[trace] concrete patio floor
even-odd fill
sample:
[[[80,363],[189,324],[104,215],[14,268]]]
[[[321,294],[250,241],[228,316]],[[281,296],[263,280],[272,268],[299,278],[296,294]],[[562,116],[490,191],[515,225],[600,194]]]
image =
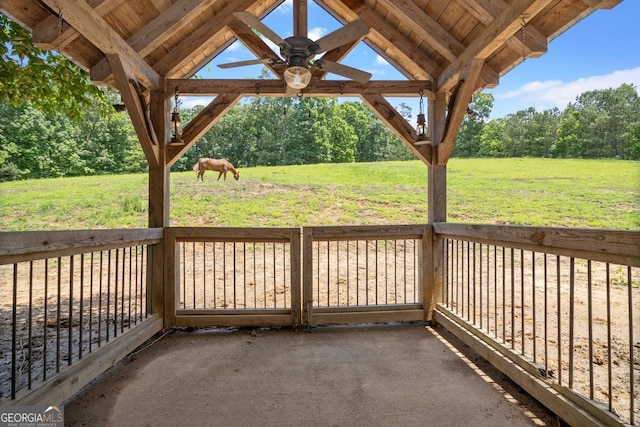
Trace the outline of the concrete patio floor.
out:
[[[178,331],[167,335],[127,358],[94,382],[65,404],[65,425],[72,426],[475,426],[509,426],[560,425],[557,418],[442,328],[414,324],[315,328],[311,332],[284,330],[201,330],[192,332]]]

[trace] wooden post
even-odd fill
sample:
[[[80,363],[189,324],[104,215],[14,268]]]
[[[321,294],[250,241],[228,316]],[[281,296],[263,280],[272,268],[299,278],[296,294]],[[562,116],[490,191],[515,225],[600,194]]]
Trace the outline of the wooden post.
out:
[[[157,140],[159,144],[159,160],[157,165],[149,164],[149,178],[148,191],[149,197],[148,224],[149,228],[158,227],[169,227],[169,208],[170,204],[169,191],[170,167],[166,165],[166,160],[169,137],[169,112],[171,107],[169,99],[165,98],[162,90],[151,92],[150,113],[152,123],[157,133]],[[151,262],[149,276],[152,280],[150,287],[152,298],[151,304],[155,313],[160,313],[164,318],[164,329],[173,325],[167,324],[167,318],[164,314],[165,296],[165,285],[171,285],[173,281],[167,281],[165,271],[166,262],[165,257],[166,233],[164,233],[165,244],[154,245],[150,260]]]
[[[441,141],[444,133],[446,117],[446,95],[441,91],[436,94],[436,100],[429,100],[428,109],[428,119],[432,149],[432,158],[428,170],[428,225],[426,246],[430,255],[426,257],[427,263],[424,269],[425,292],[423,301],[426,321],[431,321],[433,317],[433,309],[441,298],[443,282],[442,277],[442,269],[444,265],[444,253],[441,240],[436,238],[433,232],[433,224],[437,222],[446,222],[447,189],[446,184],[446,164],[440,165],[437,158],[438,150],[438,145]]]

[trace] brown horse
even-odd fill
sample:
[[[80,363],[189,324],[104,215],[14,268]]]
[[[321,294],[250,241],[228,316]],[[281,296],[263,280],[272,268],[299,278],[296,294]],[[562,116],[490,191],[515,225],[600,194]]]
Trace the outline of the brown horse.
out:
[[[203,181],[203,176],[206,170],[219,171],[218,181],[224,173],[224,179],[226,182],[226,175],[229,170],[234,174],[234,178],[239,181],[239,173],[229,161],[225,159],[200,158],[193,167],[193,170],[197,172],[197,181],[199,177]]]

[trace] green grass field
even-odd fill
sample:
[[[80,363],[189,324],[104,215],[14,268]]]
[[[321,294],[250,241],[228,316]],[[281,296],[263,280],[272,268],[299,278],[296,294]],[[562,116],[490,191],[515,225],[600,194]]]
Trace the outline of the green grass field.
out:
[[[206,172],[204,182],[196,182],[193,171],[171,174],[171,226],[289,226],[423,223],[427,221],[427,167],[419,161],[397,162],[311,165],[279,167],[261,167],[241,169],[241,180],[216,181],[217,173]],[[603,160],[507,159],[452,159],[448,166],[448,220],[452,222],[638,229],[640,224],[640,162]],[[146,174],[34,180],[0,183],[0,231],[8,231],[146,227],[148,178]]]

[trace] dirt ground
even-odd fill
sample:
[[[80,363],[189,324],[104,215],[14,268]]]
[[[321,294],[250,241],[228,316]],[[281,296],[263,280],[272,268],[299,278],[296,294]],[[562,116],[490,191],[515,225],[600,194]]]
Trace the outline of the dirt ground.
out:
[[[578,262],[574,269],[574,287],[568,287],[571,271],[566,265],[561,265],[559,288],[552,260],[548,262],[546,286],[543,281],[544,264],[539,258],[532,262],[527,254],[514,262],[515,283],[510,284],[510,265],[503,274],[499,265],[495,278],[501,284],[501,275],[506,274],[505,290],[493,285],[482,287],[473,285],[469,277],[453,277],[446,297],[450,307],[460,315],[544,368],[548,378],[607,404],[610,396],[613,409],[628,419],[630,399],[629,390],[632,365],[636,419],[640,419],[640,308],[640,286],[635,286],[639,272],[634,268],[631,288],[626,286],[627,271],[616,267],[610,267],[610,287],[605,286],[605,264],[595,262],[591,267],[592,284],[590,294],[586,286],[588,271],[586,262]],[[183,262],[185,266],[181,293],[186,308],[216,308],[287,307],[291,292],[287,269],[288,249],[279,247],[243,247],[243,262],[223,261],[238,249],[231,246],[206,246],[199,244],[209,258],[187,248]],[[374,240],[358,250],[358,261],[347,261],[347,253],[353,258],[357,249],[353,247],[323,246],[318,248],[319,263],[314,267],[315,304],[321,306],[333,304],[356,305],[356,301],[374,304],[420,302],[420,293],[415,287],[415,251],[410,241],[392,245],[379,245]],[[51,298],[56,281],[50,278],[48,298],[50,310],[46,317],[41,308],[45,299],[43,291],[43,266],[36,262],[31,295],[23,280],[28,276],[22,265],[16,298],[20,325],[18,329],[18,353],[20,368],[20,383],[24,386],[29,364],[37,375],[42,370],[43,332],[48,331],[49,358],[62,358],[57,363],[66,364],[70,356],[65,347],[56,356],[54,330],[60,320],[62,346],[70,329],[73,339],[71,357],[77,357],[80,348],[87,352],[87,331],[80,346],[78,315],[69,329],[69,317],[65,309],[69,304],[68,272],[64,273],[60,301]],[[99,296],[95,289],[91,293],[85,283],[84,328],[93,332],[92,341],[97,344],[106,330],[126,329],[133,321],[128,318],[113,317],[113,313],[134,312],[134,320],[145,311],[145,295],[129,288],[119,294],[119,300],[111,300],[111,318],[102,306],[103,317],[99,321],[96,303],[90,308],[90,300]],[[0,398],[9,394],[12,334],[13,276],[11,266],[0,266],[0,384]],[[28,340],[25,322],[29,298],[34,302],[31,315],[33,322],[31,361],[26,354]],[[74,310],[78,310],[80,274],[77,270],[74,274]],[[405,257],[410,262],[398,273],[395,256]],[[215,273],[210,263],[215,252],[219,264]],[[54,308],[59,301],[62,308],[59,320]],[[271,259],[281,268],[265,267]],[[264,278],[256,277],[255,271],[265,272]],[[94,310],[91,323],[88,319],[90,310]],[[57,362],[48,360],[50,370]],[[570,345],[575,349],[572,355],[567,351]],[[101,297],[106,302],[109,295],[103,293]],[[536,263],[536,273],[529,267]],[[479,270],[475,282],[480,283]],[[206,281],[201,275],[208,272]]]

